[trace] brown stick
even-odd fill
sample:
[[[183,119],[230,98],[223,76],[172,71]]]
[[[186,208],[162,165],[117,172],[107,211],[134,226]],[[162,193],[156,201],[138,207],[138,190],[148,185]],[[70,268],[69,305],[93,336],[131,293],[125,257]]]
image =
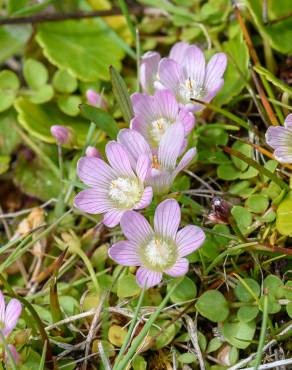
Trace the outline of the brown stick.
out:
[[[252,61],[254,65],[260,65],[260,61],[257,54],[246,26],[239,9],[236,5],[234,8],[235,10],[235,14],[238,20],[240,26],[243,33],[244,38],[248,47],[249,53],[251,57]],[[256,79],[254,79],[256,87],[260,96],[262,103],[264,106],[268,115],[272,125],[278,125],[278,121],[272,109],[270,104],[265,95],[264,89],[263,88],[260,82]]]
[[[69,13],[48,13],[38,14],[27,17],[16,17],[6,18],[0,19],[0,25],[15,24],[27,24],[25,23],[34,24],[46,22],[50,22],[61,21],[71,19],[78,19],[98,17],[117,15],[122,15],[121,11],[117,8],[112,8],[114,9],[97,11],[87,12],[82,12],[82,11],[74,13],[73,12]],[[130,13],[134,15],[143,15],[143,7],[139,6],[130,8]]]

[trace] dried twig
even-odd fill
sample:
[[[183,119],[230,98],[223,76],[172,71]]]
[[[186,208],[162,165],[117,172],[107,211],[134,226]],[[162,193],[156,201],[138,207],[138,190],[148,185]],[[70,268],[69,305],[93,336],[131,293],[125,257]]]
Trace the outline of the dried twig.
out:
[[[189,334],[196,353],[197,359],[198,357],[199,365],[201,370],[205,370],[205,365],[204,360],[202,356],[201,350],[198,342],[197,327],[197,315],[194,321],[192,318],[186,314],[184,316],[187,325],[187,329]]]

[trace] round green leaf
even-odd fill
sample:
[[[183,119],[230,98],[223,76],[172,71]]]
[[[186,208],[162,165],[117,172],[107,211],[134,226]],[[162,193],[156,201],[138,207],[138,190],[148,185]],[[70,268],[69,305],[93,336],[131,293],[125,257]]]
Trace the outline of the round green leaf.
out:
[[[283,291],[286,299],[292,300],[292,280],[289,280],[285,285]]]
[[[38,89],[40,88],[47,83],[48,79],[48,72],[45,66],[40,62],[34,59],[26,59],[24,63],[23,71],[24,77],[26,81],[30,88],[34,89]]]
[[[269,297],[271,295],[278,299],[283,298],[285,294],[284,284],[280,278],[275,275],[268,275],[264,280],[263,284],[264,290],[265,288],[268,292]]]
[[[0,112],[2,112],[6,110],[10,107],[11,107],[13,103],[20,85],[19,80],[16,74],[13,72],[9,70],[4,70],[0,72]]]
[[[57,103],[61,111],[70,116],[77,116],[80,112],[79,106],[81,103],[81,98],[78,96],[70,95],[72,96],[60,96],[57,101]]]
[[[239,177],[240,173],[241,172],[237,169],[231,164],[222,164],[217,167],[217,175],[220,179],[228,181],[235,180]]]
[[[207,353],[211,353],[217,351],[223,344],[222,340],[219,338],[215,337],[214,339],[213,337],[209,343],[208,342]]]
[[[256,194],[252,195],[247,199],[246,204],[250,211],[256,213],[262,213],[268,208],[269,204],[269,200],[267,196],[262,194]]]
[[[207,317],[210,321],[217,322],[223,321],[229,316],[229,310],[228,303],[225,298],[223,294],[216,290],[210,290],[203,293],[199,298],[196,304],[196,308],[202,316]]]
[[[287,236],[292,236],[292,200],[290,199],[285,199],[285,200],[281,202],[277,210],[276,227],[280,234]]]
[[[192,353],[182,353],[184,354],[179,355],[177,359],[180,363],[185,364],[189,364],[197,361],[196,356]]]
[[[292,318],[292,302],[289,302],[286,306],[286,310],[290,318]]]
[[[62,69],[68,69],[72,75],[84,81],[95,81],[100,78],[103,79],[109,79],[109,64],[120,70],[121,64],[120,62],[124,55],[124,52],[120,41],[113,32],[101,18],[96,18],[93,20],[71,20],[56,22],[44,23],[39,25],[36,39],[42,48],[45,55],[52,63]]]
[[[268,312],[269,314],[273,314],[277,313],[281,311],[281,306],[280,304],[273,295],[268,295]],[[263,295],[260,299],[261,307],[265,306],[264,305],[264,297]]]
[[[236,296],[240,301],[245,302],[250,302],[254,300],[253,296],[252,296],[243,283],[239,281],[237,285],[234,290]],[[248,278],[244,278],[244,282],[250,289],[254,294],[257,298],[260,294],[260,287],[258,283],[254,279]]]
[[[49,101],[53,98],[54,94],[54,91],[51,85],[45,84],[38,89],[36,90],[32,90],[31,93],[30,101],[35,104],[42,104]]]
[[[53,78],[53,85],[56,90],[62,93],[68,94],[72,93],[77,89],[78,83],[75,77],[70,74],[67,70],[63,69],[59,70],[57,70]]]
[[[124,298],[134,296],[138,294],[141,290],[136,281],[136,279],[134,275],[130,274],[128,275],[121,275],[117,283],[117,296],[120,298]]]
[[[257,306],[241,306],[237,312],[237,317],[241,322],[245,322],[245,323],[253,320],[256,318],[259,312],[259,310]]]
[[[234,206],[231,211],[232,214],[240,230],[244,233],[245,233],[248,231],[248,227],[251,225],[252,221],[252,214],[245,208],[241,206]]]
[[[247,156],[247,157],[251,157],[252,155],[252,147],[249,145],[245,143],[238,141],[236,141],[232,146],[232,148]],[[236,167],[241,171],[245,171],[247,169],[248,165],[247,163],[234,156],[231,156],[231,159],[235,166]]]
[[[171,322],[168,320],[163,320],[156,322],[156,325],[151,327],[150,332],[150,336],[153,337],[161,330],[156,326],[157,324],[160,328],[168,326],[157,338],[155,342],[154,349],[156,349],[157,350],[166,346],[173,340],[176,334],[177,330],[177,328],[175,324],[171,324],[170,326],[167,325]]]
[[[250,345],[254,335],[256,327],[255,321],[251,321],[246,323],[241,321],[236,321],[235,316],[231,316],[228,320],[224,322],[223,326],[222,331],[224,337],[229,343],[237,348],[241,349],[245,349]]]
[[[6,26],[0,26],[0,60],[1,62],[5,60],[19,52],[24,46],[30,37],[31,35],[32,29],[31,25],[10,25]]]
[[[176,303],[181,303],[195,298],[197,294],[197,289],[195,283],[188,277],[184,277],[180,284],[176,287],[175,291],[171,294],[170,298],[171,302]],[[174,278],[167,286],[167,291],[168,291],[176,284],[176,280]]]

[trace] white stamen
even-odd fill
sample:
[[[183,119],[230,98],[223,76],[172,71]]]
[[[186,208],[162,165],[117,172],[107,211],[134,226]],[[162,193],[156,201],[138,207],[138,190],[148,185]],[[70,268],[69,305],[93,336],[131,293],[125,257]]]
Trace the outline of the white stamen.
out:
[[[137,179],[124,178],[120,177],[111,182],[109,189],[109,195],[112,200],[118,203],[118,207],[125,208],[131,208],[140,201],[143,190],[140,184]]]
[[[167,118],[162,117],[152,122],[150,127],[150,134],[151,138],[156,145],[159,144],[160,141],[167,128],[171,125],[171,122],[166,119]]]
[[[172,266],[175,262],[177,258],[177,251],[175,243],[171,241],[166,241],[157,237],[152,239],[145,245],[141,249],[141,258],[146,267],[152,270],[158,271],[162,271]]]
[[[200,84],[196,81],[192,79],[189,78],[183,82],[180,86],[179,91],[180,96],[183,102],[186,103],[190,102],[191,99],[199,99],[199,100],[205,97],[207,93],[205,87]]]

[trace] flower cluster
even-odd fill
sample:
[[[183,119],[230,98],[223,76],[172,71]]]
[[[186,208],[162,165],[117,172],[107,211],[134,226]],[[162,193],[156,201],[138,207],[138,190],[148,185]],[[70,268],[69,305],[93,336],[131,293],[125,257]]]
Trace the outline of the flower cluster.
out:
[[[215,54],[206,65],[204,53],[196,46],[181,41],[173,46],[168,58],[161,58],[157,52],[148,52],[141,58],[140,75],[140,83],[144,92],[134,93],[131,97],[134,115],[130,123],[130,128],[120,130],[116,141],[112,141],[107,144],[105,150],[107,162],[102,159],[99,152],[90,147],[86,151],[86,156],[80,159],[77,166],[78,177],[89,187],[75,196],[74,205],[84,212],[94,214],[103,214],[103,223],[110,228],[120,224],[123,232],[129,240],[118,242],[109,249],[110,258],[123,265],[130,266],[139,266],[137,273],[137,282],[142,287],[150,287],[160,282],[163,273],[173,276],[181,276],[188,271],[188,261],[185,257],[202,245],[205,237],[203,231],[198,226],[188,226],[179,231],[180,215],[179,204],[174,200],[168,199],[158,205],[155,213],[153,230],[148,221],[136,211],[149,207],[154,195],[167,195],[175,178],[190,162],[197,155],[194,147],[186,150],[189,135],[195,124],[194,112],[202,110],[205,106],[199,102],[209,102],[223,86],[223,74],[226,68],[226,56],[222,53]],[[89,90],[87,97],[90,104],[101,106],[100,97]]]
[[[0,340],[0,342],[3,342],[2,338],[7,339],[15,327],[21,313],[22,309],[21,303],[16,299],[12,298],[6,307],[4,297],[1,291],[0,292],[0,330],[2,334]],[[8,348],[16,363],[20,362],[19,361],[19,355],[16,349],[12,344],[8,344]],[[8,354],[4,352],[5,361],[8,357]]]

